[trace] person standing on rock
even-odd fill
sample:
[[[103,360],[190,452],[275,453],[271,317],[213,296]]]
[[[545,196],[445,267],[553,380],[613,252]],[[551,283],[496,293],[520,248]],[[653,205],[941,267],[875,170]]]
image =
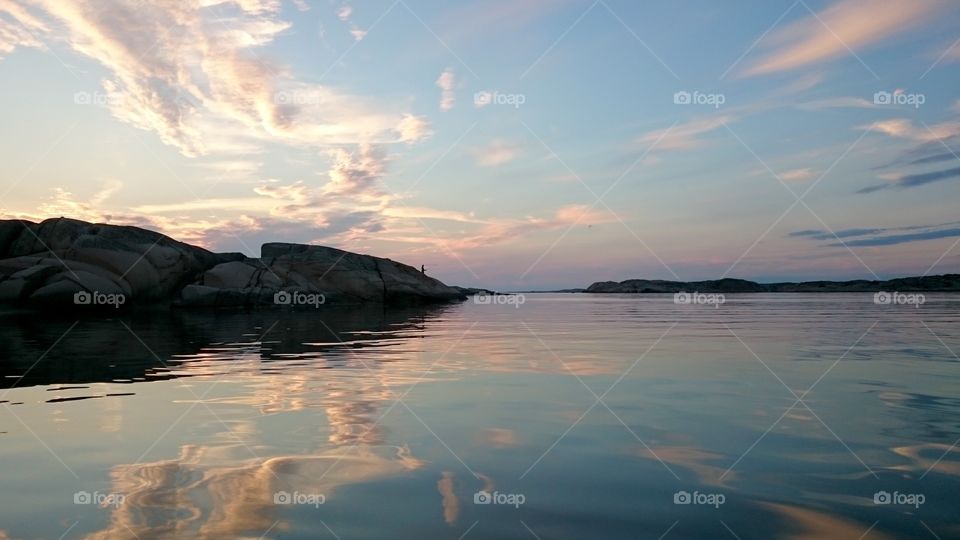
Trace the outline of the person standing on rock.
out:
[[[422,274],[425,274],[425,266],[423,265],[421,265],[421,270]]]

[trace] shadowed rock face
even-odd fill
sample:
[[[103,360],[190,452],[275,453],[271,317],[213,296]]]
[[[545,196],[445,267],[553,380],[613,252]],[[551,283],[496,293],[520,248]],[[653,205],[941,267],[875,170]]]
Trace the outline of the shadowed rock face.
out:
[[[413,268],[389,260],[318,246],[272,243],[263,246],[263,259],[250,259],[236,253],[219,254],[172,239],[159,233],[135,227],[95,224],[64,218],[56,218],[37,223],[19,220],[0,220],[0,302],[38,306],[74,307],[76,294],[84,295],[94,306],[120,298],[123,305],[237,306],[275,305],[277,293],[283,293],[296,304],[303,294],[310,294],[326,303],[424,303],[462,299],[462,294]]]
[[[218,254],[174,240],[161,234],[136,227],[95,224],[64,218],[58,218],[36,223],[18,220],[0,221],[0,301],[32,304],[71,305],[76,292],[99,293],[103,295],[124,295],[124,299],[144,303],[163,303],[207,269],[223,262],[242,258],[242,254]]]
[[[223,263],[204,273],[198,282],[183,289],[179,302],[183,306],[206,305],[260,305],[286,303],[298,306],[316,307],[324,303],[340,304],[351,303],[418,304],[462,299],[466,296],[458,290],[424,274],[414,268],[391,260],[348,252],[329,247],[282,243],[269,243],[262,246],[261,258]]]

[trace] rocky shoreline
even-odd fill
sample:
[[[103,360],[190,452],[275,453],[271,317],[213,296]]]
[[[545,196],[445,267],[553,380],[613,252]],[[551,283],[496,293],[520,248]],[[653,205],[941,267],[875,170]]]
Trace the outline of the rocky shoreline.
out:
[[[189,308],[230,306],[245,307],[294,307],[317,308],[327,304],[340,305],[363,304],[412,305],[465,300],[466,295],[410,266],[387,259],[321,246],[286,243],[263,244],[260,258],[251,258],[239,253],[215,253],[142,228],[92,223],[66,218],[56,218],[37,223],[20,220],[0,220],[0,304],[45,308],[156,306]]]

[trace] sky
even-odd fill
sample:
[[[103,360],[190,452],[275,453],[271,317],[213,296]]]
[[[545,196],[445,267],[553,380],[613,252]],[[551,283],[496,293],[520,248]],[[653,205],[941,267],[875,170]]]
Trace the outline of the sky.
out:
[[[876,278],[960,272],[960,4],[952,0],[712,1],[557,0],[0,0],[0,217],[39,220],[58,216],[150,228],[209,249],[257,255],[267,241],[314,243],[386,257],[419,267],[449,284],[523,290],[585,287],[595,281],[637,278],[691,280],[734,277],[761,281]]]

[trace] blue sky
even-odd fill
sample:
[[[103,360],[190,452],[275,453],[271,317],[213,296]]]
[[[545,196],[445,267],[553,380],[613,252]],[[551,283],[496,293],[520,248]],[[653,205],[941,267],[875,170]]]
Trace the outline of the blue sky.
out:
[[[591,281],[640,277],[691,280],[726,276],[762,280],[882,277],[958,271],[960,160],[960,6],[947,0],[900,2],[869,0],[716,3],[553,0],[506,1],[277,1],[1,0],[0,10],[0,104],[4,126],[0,143],[0,214],[36,220],[58,216],[149,227],[211,249],[256,254],[264,241],[311,242],[385,256],[419,266],[449,283],[523,289],[587,286]]]

